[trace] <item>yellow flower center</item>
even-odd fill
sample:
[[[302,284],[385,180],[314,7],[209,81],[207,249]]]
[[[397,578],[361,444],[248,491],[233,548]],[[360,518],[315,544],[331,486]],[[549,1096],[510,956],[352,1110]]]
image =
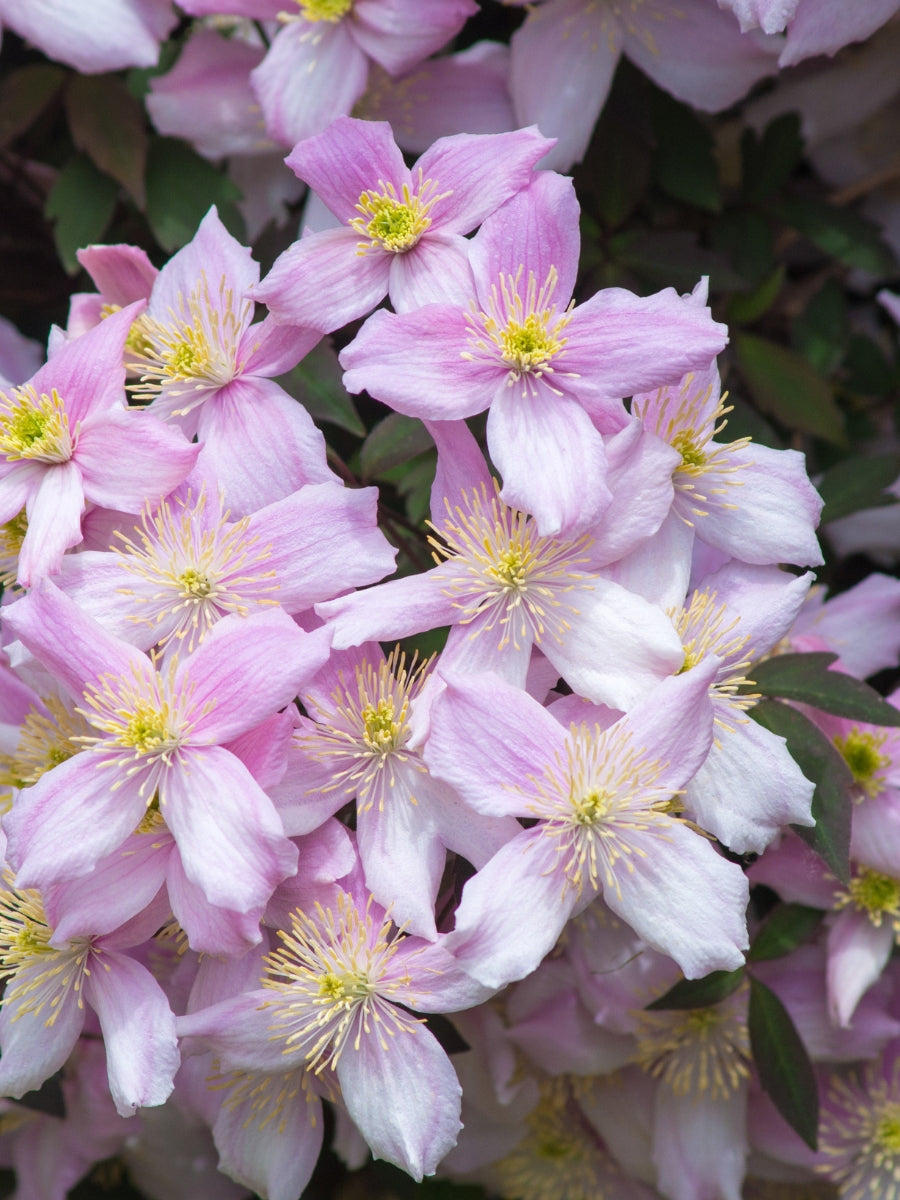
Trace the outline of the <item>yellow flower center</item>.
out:
[[[509,385],[522,381],[524,390],[534,386],[533,380],[555,373],[554,360],[563,355],[567,339],[562,335],[571,318],[571,306],[561,313],[552,299],[558,280],[558,271],[552,266],[544,283],[539,288],[535,276],[529,272],[523,296],[521,286],[525,268],[521,265],[515,275],[501,275],[498,286],[493,284],[487,312],[478,310],[475,302],[466,317],[471,348],[460,356],[467,361],[496,361],[498,350],[500,359],[509,369]]]
[[[840,909],[852,904],[860,911],[865,913],[874,926],[879,927],[884,917],[888,917],[893,925],[896,933],[900,934],[900,880],[888,876],[867,868],[862,868],[854,875],[846,891],[838,894],[835,901],[836,907]]]
[[[881,770],[890,764],[890,757],[879,752],[887,737],[887,733],[879,735],[862,731],[857,727],[853,727],[846,737],[835,736],[832,740],[850,769],[856,784],[867,796],[876,796],[882,789],[885,782]]]
[[[334,23],[338,22],[352,9],[354,0],[298,0],[302,15],[305,19],[311,22],[325,21]]]
[[[746,1018],[746,990],[742,989],[718,1005],[686,1011],[640,1012],[638,1042],[635,1058],[644,1071],[667,1086],[679,1097],[707,1095],[713,1099],[726,1100],[749,1076],[750,1049]]]
[[[359,216],[350,219],[349,224],[364,240],[359,243],[358,254],[380,249],[392,253],[404,253],[413,247],[432,222],[429,213],[434,204],[452,193],[432,194],[436,186],[433,180],[424,180],[420,170],[415,189],[404,183],[399,197],[393,184],[378,180],[379,191],[362,191],[356,206]]]
[[[73,445],[66,413],[61,399],[55,387],[50,394],[38,394],[31,385],[13,390],[11,396],[0,391],[0,451],[9,461],[32,460],[53,464],[68,461],[72,455]]]

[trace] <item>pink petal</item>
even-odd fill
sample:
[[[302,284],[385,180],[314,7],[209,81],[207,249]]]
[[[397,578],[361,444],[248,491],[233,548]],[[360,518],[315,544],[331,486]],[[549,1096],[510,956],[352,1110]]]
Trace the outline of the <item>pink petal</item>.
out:
[[[308,234],[281,254],[264,281],[252,291],[253,296],[265,303],[276,320],[311,327],[324,332],[335,330],[372,311],[387,294],[392,255],[377,248],[360,254],[360,234],[354,229],[341,227]]]
[[[77,251],[76,257],[81,266],[87,271],[102,297],[108,302],[122,306],[148,298],[159,273],[141,247],[123,244],[119,245],[92,245]]]
[[[278,32],[265,59],[251,74],[251,82],[262,107],[268,131],[273,138],[286,145],[292,145],[322,130],[338,115],[350,112],[365,90],[368,68],[366,57],[357,44],[346,22],[313,24],[310,37],[310,23],[300,20],[288,24]]]
[[[186,477],[196,461],[201,448],[191,444],[178,429],[164,424],[145,411],[114,411],[91,418],[82,426],[75,450],[75,461],[83,477],[85,498],[99,505],[125,512],[139,513],[146,502],[159,500],[177,487]]]
[[[175,1031],[175,1019],[162,989],[146,968],[126,955],[98,948],[94,967],[86,976],[84,986],[85,997],[97,1012],[107,1053],[110,1090],[118,1112],[123,1116],[131,1116],[138,1107],[163,1104],[171,1092],[180,1060]]]
[[[52,574],[59,568],[65,551],[82,542],[81,517],[84,507],[84,497],[82,477],[77,464],[70,460],[65,463],[48,465],[44,471],[39,487],[29,496],[26,506],[28,525],[19,553],[17,580],[22,587],[29,588],[40,579]]]
[[[584,155],[609,88],[621,49],[622,33],[619,23],[603,9],[595,10],[578,0],[563,0],[530,10],[525,23],[513,36],[511,43],[510,87],[518,120],[523,125],[537,124],[544,136],[558,138],[556,147],[546,159],[545,166],[565,172]]]
[[[355,0],[352,28],[355,39],[365,52],[392,75],[406,71],[439,50],[459,32],[467,18],[479,10],[474,0],[387,0]]]
[[[396,1164],[418,1181],[432,1172],[455,1143],[462,1124],[459,1119],[461,1088],[449,1059],[432,1034],[420,1024],[409,1032],[399,1032],[387,1041],[377,1028],[362,1032],[357,1042],[344,1048],[336,1067],[344,1103],[375,1157]]]
[[[65,761],[41,777],[35,785],[21,793],[17,804],[4,818],[9,860],[18,870],[18,886],[43,888],[59,882],[88,874],[100,860],[116,851],[134,830],[146,811],[146,800],[137,793],[139,784],[126,781],[113,792],[110,787],[121,780],[101,765],[99,756],[85,752]],[[75,827],[79,832],[77,839],[71,836]]]
[[[239,760],[220,747],[210,746],[201,751],[181,752],[181,767],[168,772],[160,809],[177,843],[187,878],[201,888],[211,904],[241,912],[261,911],[279,882],[296,872],[297,848],[285,838],[275,807]]]
[[[402,196],[404,185],[411,185],[411,175],[395,142],[390,126],[385,122],[368,121],[340,116],[322,133],[299,142],[284,161],[317,194],[340,221],[346,223],[360,214],[357,207],[363,192],[382,191],[386,185],[391,185],[398,196]]]
[[[397,313],[406,313],[431,303],[467,306],[476,292],[468,257],[469,241],[461,236],[447,233],[427,233],[408,252],[391,255],[389,293],[391,302]]]
[[[290,702],[323,664],[328,655],[329,639],[320,631],[305,633],[280,609],[276,608],[244,617],[234,614],[224,617],[211,629],[198,649],[176,668],[173,687],[180,695],[189,691],[192,723],[191,742],[196,745],[226,742],[254,727]]]
[[[838,913],[829,931],[827,944],[828,954],[826,977],[829,1014],[833,1022],[842,1027],[848,1027],[860,999],[867,990],[882,974],[890,958],[894,943],[894,933],[889,919],[883,919],[878,927],[872,923],[867,914],[851,908]]]
[[[611,499],[606,483],[606,459],[603,442],[583,408],[568,395],[555,394],[553,375],[537,379],[507,380],[500,388],[488,415],[487,435],[490,452],[503,477],[502,500],[510,506],[534,515],[541,536],[576,535],[597,522]]]
[[[531,184],[519,192],[486,220],[472,242],[471,263],[476,278],[480,305],[486,309],[490,299],[490,290],[502,275],[516,278],[521,269],[524,273],[521,288],[523,296],[529,275],[533,275],[539,289],[554,270],[559,278],[551,299],[561,312],[565,310],[574,289],[580,249],[579,208],[572,180],[548,171],[533,173]]]
[[[66,63],[85,73],[108,71],[128,66],[151,67],[156,64],[160,42],[172,29],[178,20],[168,0],[93,0],[89,15],[79,0],[4,0],[2,16],[5,23],[22,37],[38,46],[50,57]]]
[[[316,612],[328,622],[333,634],[333,646],[338,651],[368,641],[388,641],[452,623],[456,615],[451,599],[444,592],[441,585],[443,576],[437,568],[419,575],[409,576],[315,605]]]
[[[399,412],[432,420],[452,420],[474,415],[490,405],[498,386],[509,374],[502,364],[464,360],[470,345],[465,310],[457,306],[430,304],[416,311],[398,315],[379,310],[370,317],[354,340],[340,354],[340,361],[345,370],[344,385],[351,394],[365,390]]]
[[[271,380],[238,378],[200,408],[198,434],[202,444],[198,464],[218,480],[233,518],[245,515],[290,494],[305,484],[325,482],[335,478],[326,463],[324,438],[302,405]]]

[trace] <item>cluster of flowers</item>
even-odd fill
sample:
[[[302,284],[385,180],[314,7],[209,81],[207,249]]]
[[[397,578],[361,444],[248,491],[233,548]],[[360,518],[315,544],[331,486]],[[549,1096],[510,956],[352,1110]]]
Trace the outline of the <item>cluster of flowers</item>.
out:
[[[0,1156],[19,1172],[18,1200],[58,1200],[93,1164],[117,1155],[149,1196],[297,1198],[314,1170],[330,1105],[336,1149],[351,1166],[375,1154],[419,1178],[439,1170],[514,1199],[738,1200],[745,1177],[831,1180],[845,1200],[896,1196],[900,1169],[900,1009],[894,943],[900,928],[900,733],[808,710],[853,777],[852,875],[842,884],[789,826],[812,828],[813,788],[779,737],[754,720],[753,668],[782,651],[838,653],[836,669],[860,679],[895,663],[900,644],[900,583],[880,575],[829,601],[812,588],[820,504],[798,452],[720,439],[729,413],[715,364],[728,332],[711,318],[702,282],[690,296],[605,290],[575,305],[579,209],[570,180],[552,172],[582,154],[620,50],[681,97],[719,108],[774,68],[866,35],[898,8],[895,0],[823,14],[816,0],[647,0],[626,4],[545,0],[513,39],[510,64],[485,49],[418,68],[478,7],[469,0],[300,0],[296,14],[269,0],[190,0],[185,12],[274,22],[271,49],[201,30],[148,102],[161,129],[167,96],[202,129],[210,110],[184,105],[182,82],[260,102],[269,140],[292,145],[290,180],[316,192],[326,226],[294,243],[266,277],[211,210],[192,241],[159,271],[134,246],[91,246],[79,255],[98,291],[79,297],[34,374],[0,365],[0,565],[4,584],[0,686],[1,892]],[[275,382],[328,334],[368,317],[341,355],[345,384],[425,423],[438,450],[429,535],[437,566],[387,582],[396,554],[378,527],[376,490],[344,487],[307,412]],[[771,1105],[750,1052],[747,902],[751,882],[818,916],[800,946],[754,965],[752,983],[780,996],[820,1076],[819,1151],[810,1150]],[[87,30],[84,70],[152,60],[175,15],[163,0],[101,4],[112,59],[73,3],[0,0],[1,20],[64,59]],[[417,88],[457,89],[464,69],[489,131],[434,139],[435,104],[419,103]],[[415,107],[419,162],[408,168],[389,124],[337,116],[380,88],[384,106]],[[707,1006],[647,1011],[674,983],[734,971],[734,990]],[[450,627],[442,652],[426,662],[401,652],[396,640]],[[15,1103],[61,1074],[62,1116]],[[427,1016],[447,1014],[469,1049],[447,1055]],[[261,133],[254,115],[229,147],[208,132],[210,154],[247,151]],[[486,412],[486,454],[466,420]],[[314,67],[318,108],[296,90]]]
[[[288,162],[340,222],[291,246],[265,278],[211,210],[192,241],[159,272],[132,246],[91,247],[80,254],[99,291],[80,296],[35,376],[0,393],[0,504],[7,585],[0,708],[5,796],[0,1091],[18,1099],[63,1069],[64,1119],[7,1103],[6,1155],[21,1170],[20,1196],[60,1196],[94,1162],[120,1152],[144,1184],[161,1122],[177,1123],[194,1173],[164,1186],[231,1197],[247,1186],[274,1200],[294,1200],[309,1179],[323,1141],[322,1100],[337,1112],[336,1143],[351,1164],[372,1152],[419,1178],[438,1169],[487,1180],[505,1196],[574,1195],[738,1197],[750,1145],[771,1171],[816,1170],[858,1189],[892,1177],[900,1088],[890,1055],[900,1031],[889,959],[900,917],[894,733],[817,715],[856,779],[852,881],[843,888],[788,827],[812,825],[810,784],[779,738],[751,720],[753,664],[785,648],[838,650],[843,670],[863,676],[895,659],[900,584],[878,576],[831,602],[809,592],[813,574],[782,570],[821,562],[814,531],[821,506],[798,452],[718,440],[727,416],[715,363],[727,331],[710,317],[701,283],[690,296],[603,291],[575,306],[579,211],[570,180],[537,167],[549,145],[535,130],[440,139],[409,169],[385,124],[343,118],[294,148]],[[396,555],[377,526],[375,490],[343,487],[308,414],[273,381],[329,332],[368,312],[388,294],[341,355],[347,384],[425,421],[438,449],[430,538],[438,566],[385,583]],[[830,912],[826,934],[763,971],[821,1064],[875,1058],[865,1077],[826,1089],[821,1151],[808,1151],[758,1089],[748,1053],[745,991],[689,1014],[641,1011],[679,978],[740,969],[747,946],[748,875],[789,900]],[[449,625],[439,657],[422,663],[378,645]],[[450,1059],[419,1014],[450,1013],[471,1049]],[[501,487],[464,419],[487,410],[486,441]],[[762,855],[746,873],[736,857]]]

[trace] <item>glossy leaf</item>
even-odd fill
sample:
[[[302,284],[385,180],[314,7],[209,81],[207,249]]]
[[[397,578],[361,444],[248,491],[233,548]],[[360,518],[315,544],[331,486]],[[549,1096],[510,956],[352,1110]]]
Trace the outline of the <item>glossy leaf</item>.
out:
[[[817,1150],[819,1100],[815,1074],[806,1049],[785,1007],[772,990],[751,976],[748,1025],[752,1055],[761,1084],[782,1116],[812,1150]]]
[[[822,922],[825,913],[817,909],[798,904],[779,904],[763,924],[754,938],[747,956],[749,961],[764,961],[784,956],[811,938]]]
[[[77,250],[91,243],[100,241],[112,218],[119,190],[118,184],[110,176],[103,173],[83,154],[71,159],[61,171],[45,205],[45,215],[54,221],[54,236],[58,252],[67,271],[72,275],[80,269],[75,255]]]
[[[853,458],[837,464],[824,473],[816,487],[825,502],[821,520],[823,524],[861,510],[898,503],[896,498],[885,492],[886,488],[895,482],[900,474],[900,453],[891,453],[864,459]]]
[[[750,130],[745,130],[741,144],[743,167],[743,189],[745,197],[751,202],[761,202],[784,187],[799,164],[803,149],[799,114],[787,113],[773,120],[766,128],[761,138]]]
[[[794,830],[822,859],[831,871],[841,882],[848,883],[850,876],[849,855],[853,777],[842,756],[828,738],[801,712],[777,701],[762,700],[750,710],[750,716],[766,729],[785,738],[789,752],[806,778],[815,785],[811,811],[816,823],[814,827],[794,826]]]
[[[53,64],[40,63],[25,66],[9,74],[0,84],[0,148],[6,147],[30,127],[55,97],[66,77],[66,72]]]
[[[838,207],[816,197],[791,197],[779,202],[774,211],[779,218],[805,236],[827,254],[850,266],[879,275],[889,275],[896,266],[896,260],[876,224],[849,208]]]
[[[812,365],[819,373],[828,374],[838,365],[843,355],[848,335],[848,318],[844,291],[836,280],[830,279],[819,289],[806,306],[804,311],[792,324],[792,339],[795,347]]]
[[[72,76],[66,91],[66,111],[73,142],[103,171],[114,178],[126,188],[141,208],[144,203],[144,183],[148,141],[143,110],[120,79],[111,75],[76,76]]]
[[[874,724],[900,727],[900,712],[886,701],[870,686],[845,673],[828,669],[838,656],[827,652],[777,655],[753,666],[752,671],[756,691],[764,695],[807,704],[838,716]]]
[[[740,367],[754,400],[761,409],[791,427],[841,445],[846,441],[842,414],[835,401],[832,387],[804,358],[776,343],[748,333],[739,333],[733,341]]]
[[[686,229],[629,230],[610,238],[609,250],[615,261],[628,268],[653,287],[673,286],[686,291],[693,288],[702,274],[710,275],[710,290],[737,290],[745,285],[745,280],[733,270],[723,254],[700,245],[698,235]]]
[[[728,305],[727,316],[729,324],[741,324],[755,321],[769,310],[779,295],[785,280],[785,267],[779,264],[756,288],[749,292],[738,293],[732,297]]]
[[[655,88],[651,94],[650,113],[656,138],[656,146],[653,157],[653,177],[656,184],[672,198],[714,213],[721,207],[721,197],[712,136],[703,121],[688,107]]]
[[[173,251],[190,241],[211,205],[217,205],[219,216],[230,232],[243,241],[243,223],[235,205],[241,194],[239,189],[217,168],[194,152],[187,144],[174,139],[156,138],[151,141],[147,163],[146,192],[146,215],[155,236],[164,249]]]
[[[360,437],[365,436],[365,428],[360,419],[353,401],[342,384],[342,373],[334,348],[324,339],[297,366],[277,380],[288,393],[301,401],[314,420],[329,423]]]
[[[743,967],[731,971],[715,971],[700,979],[679,981],[661,997],[646,1006],[647,1010],[653,1011],[672,1010],[683,1010],[708,1007],[721,1001],[734,992],[743,982],[745,975]]]
[[[386,471],[410,461],[433,447],[433,442],[424,426],[419,420],[400,414],[392,413],[377,424],[368,436],[360,452],[360,465],[363,478],[368,481],[378,478]]]

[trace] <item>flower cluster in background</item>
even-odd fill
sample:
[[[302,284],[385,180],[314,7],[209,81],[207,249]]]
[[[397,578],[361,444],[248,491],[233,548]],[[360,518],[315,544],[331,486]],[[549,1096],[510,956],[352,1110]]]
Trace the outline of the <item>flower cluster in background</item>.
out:
[[[820,0],[556,0],[111,0],[0,0],[10,70],[0,77],[0,175],[11,191],[10,246],[43,206],[61,263],[45,266],[44,289],[0,284],[15,320],[0,323],[0,1155],[14,1200],[117,1196],[346,1200],[354,1195],[519,1200],[897,1200],[900,1190],[900,586],[896,416],[900,159],[886,132],[896,105],[897,0],[842,7]]]

